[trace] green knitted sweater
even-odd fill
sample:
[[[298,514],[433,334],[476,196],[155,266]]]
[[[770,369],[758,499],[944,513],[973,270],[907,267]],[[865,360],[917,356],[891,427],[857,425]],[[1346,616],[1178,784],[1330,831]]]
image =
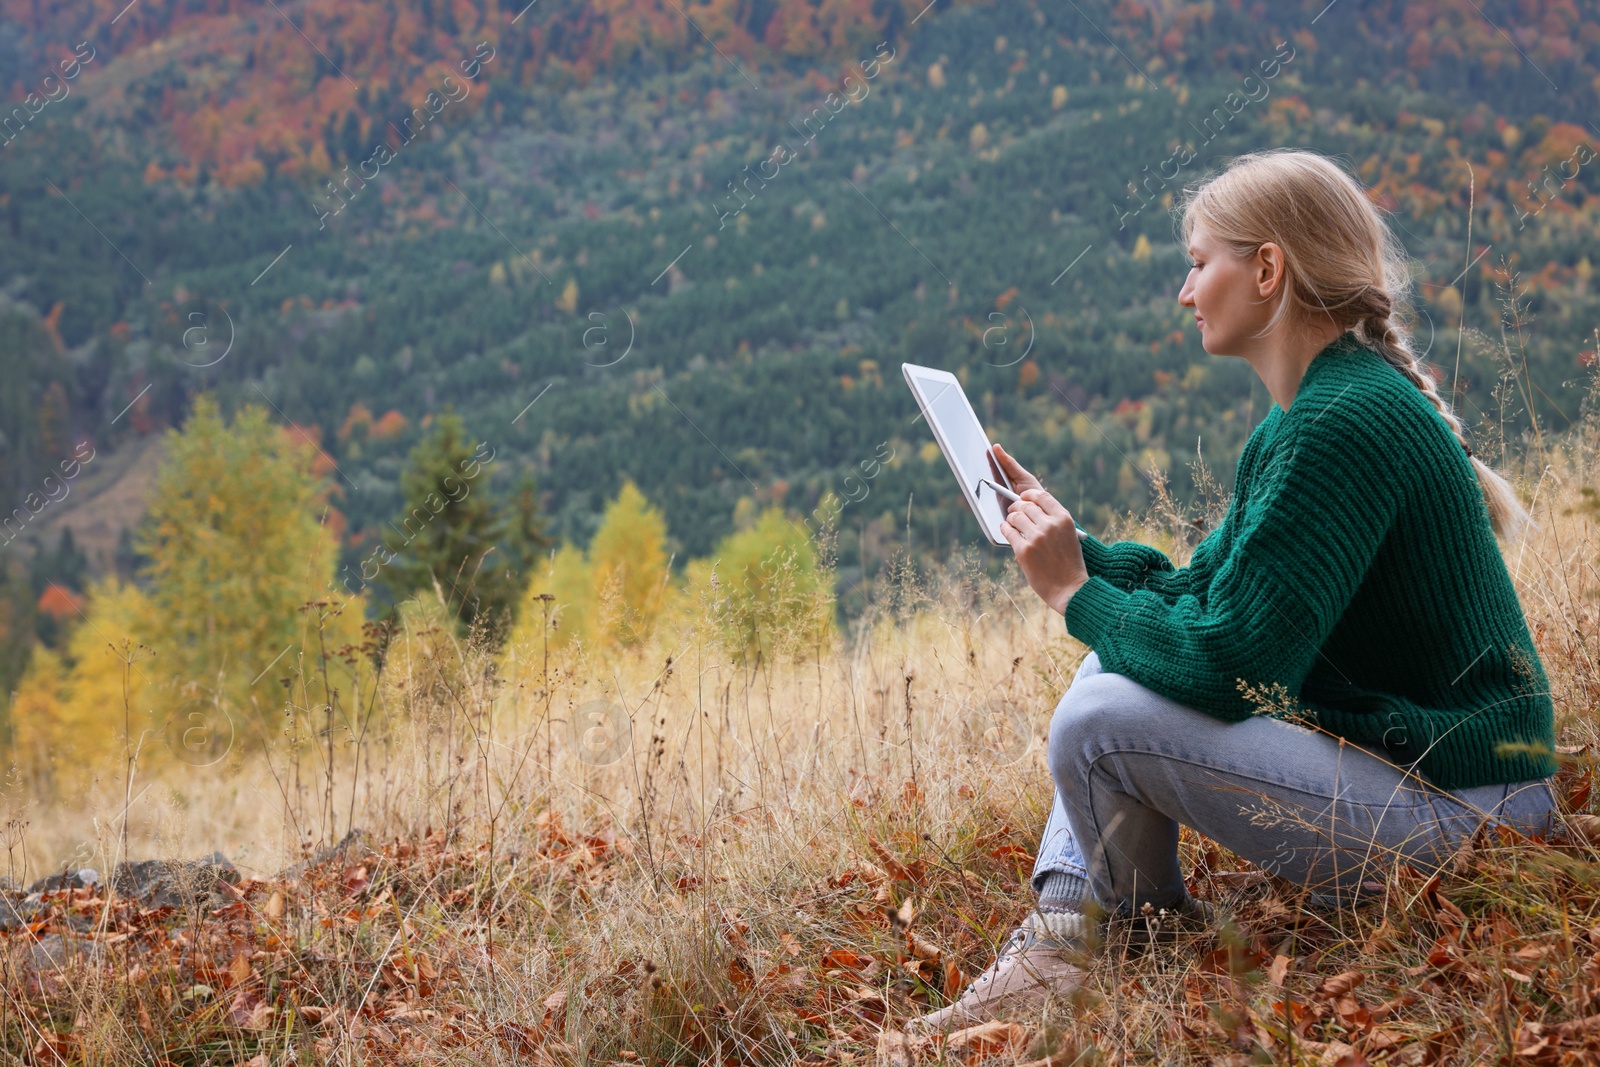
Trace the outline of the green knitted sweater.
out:
[[[1234,722],[1267,709],[1243,693],[1243,685],[1293,698],[1270,713],[1309,722],[1357,743],[1376,746],[1446,790],[1544,777],[1555,771],[1553,707],[1548,684],[1469,459],[1442,416],[1398,370],[1347,332],[1315,355],[1287,412],[1275,404],[1244,445],[1227,514],[1180,570],[1159,550],[1134,542],[1081,541],[1089,577],[1064,610],[1068,632],[1095,650],[1103,667],[1200,711]],[[1538,751],[1496,751],[1504,743],[1529,745]]]

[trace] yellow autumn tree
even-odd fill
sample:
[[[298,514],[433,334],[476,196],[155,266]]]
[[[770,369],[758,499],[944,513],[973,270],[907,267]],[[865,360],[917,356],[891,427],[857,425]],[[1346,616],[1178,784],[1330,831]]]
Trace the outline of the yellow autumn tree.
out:
[[[239,409],[230,426],[211,397],[202,394],[182,430],[171,432],[138,545],[147,558],[151,620],[147,642],[157,651],[151,711],[164,730],[188,731],[184,744],[204,741],[207,721],[242,738],[270,737],[286,696],[279,679],[291,676],[290,697],[313,704],[326,700],[325,686],[351,691],[349,682],[325,673],[346,669],[335,653],[360,641],[362,598],[332,594],[337,541],[325,524],[328,486],[312,469],[316,450],[301,435],[274,424],[265,409],[251,405]]]
[[[41,792],[77,789],[93,778],[121,773],[128,746],[137,752],[141,763],[162,760],[160,731],[152,730],[149,702],[162,671],[148,644],[155,625],[149,601],[137,587],[112,577],[91,586],[87,592],[86,619],[71,630],[60,653],[39,646],[17,691],[13,704],[15,756]]]
[[[183,430],[171,432],[137,545],[148,558],[146,590],[111,579],[90,588],[85,618],[73,628],[60,655],[42,649],[18,690],[16,751],[44,785],[57,789],[75,788],[94,777],[122,773],[130,746],[143,769],[208,766],[273,736],[286,696],[278,680],[289,676],[288,698],[307,707],[325,706],[331,690],[354,691],[350,671],[368,669],[364,656],[340,657],[341,650],[359,643],[364,603],[358,598],[330,595],[337,545],[326,525],[326,485],[312,470],[313,449],[273,423],[264,409],[246,406],[229,425],[210,396],[200,396]]]
[[[748,661],[813,647],[831,636],[835,611],[831,572],[819,561],[816,546],[808,531],[777,508],[769,508],[747,526],[724,538],[710,558],[689,563],[682,609],[713,627],[718,640],[729,652]]]
[[[550,611],[549,647],[556,648],[576,643],[636,647],[652,635],[672,596],[665,520],[629,479],[606,508],[587,554],[569,542],[553,553],[531,576],[507,645],[523,658],[540,650],[546,607]],[[547,605],[540,596],[552,597]]]
[[[594,607],[593,626],[596,636],[610,644],[629,646],[641,645],[651,634],[668,599],[670,575],[666,543],[666,524],[661,512],[650,505],[631,480],[625,480],[616,498],[607,507],[587,555]]]

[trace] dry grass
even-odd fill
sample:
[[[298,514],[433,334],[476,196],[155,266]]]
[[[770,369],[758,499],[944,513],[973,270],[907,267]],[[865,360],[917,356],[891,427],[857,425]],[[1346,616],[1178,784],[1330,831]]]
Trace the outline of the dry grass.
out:
[[[1481,839],[1437,873],[1396,868],[1381,899],[1345,914],[1313,910],[1186,830],[1182,846],[1195,893],[1225,905],[1234,918],[1222,932],[1139,953],[1113,935],[1084,993],[1037,1024],[971,1036],[966,1048],[896,1043],[880,1033],[960,988],[1032,904],[1026,880],[1052,791],[1041,744],[1053,709],[1085,651],[1024,587],[986,581],[970,559],[918,580],[905,569],[889,595],[841,638],[778,634],[781,656],[741,665],[710,629],[718,605],[640,651],[513,649],[499,659],[417,617],[392,638],[372,719],[332,723],[336,745],[312,731],[268,765],[256,755],[137,794],[125,821],[118,768],[78,803],[13,796],[7,854],[37,871],[114,862],[125,823],[133,853],[200,855],[220,846],[254,876],[208,905],[154,912],[86,890],[56,894],[30,924],[6,934],[0,1049],[27,1063],[763,1063],[963,1060],[1148,1063],[1577,1062],[1600,1051],[1600,854],[1586,844]],[[1591,745],[1600,698],[1599,412],[1584,425],[1562,442],[1541,439],[1525,476],[1541,527],[1507,555],[1552,685],[1565,744]],[[1117,529],[1185,557],[1206,526],[1163,494],[1152,512]],[[354,825],[370,835],[304,869],[273,874]],[[101,952],[59,967],[30,964],[50,936]],[[598,766],[583,753],[607,756],[606,703],[630,737],[616,762]]]

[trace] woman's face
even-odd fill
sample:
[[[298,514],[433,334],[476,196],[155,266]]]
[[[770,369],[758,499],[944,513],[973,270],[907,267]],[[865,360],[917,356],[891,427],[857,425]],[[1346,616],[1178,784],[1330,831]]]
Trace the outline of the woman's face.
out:
[[[1188,252],[1192,265],[1179,294],[1180,305],[1193,308],[1204,349],[1212,355],[1243,355],[1260,343],[1259,333],[1270,317],[1273,305],[1261,296],[1264,266],[1262,253],[1247,259],[1240,257],[1218,241],[1199,223],[1192,230]],[[1265,249],[1277,250],[1270,243]]]

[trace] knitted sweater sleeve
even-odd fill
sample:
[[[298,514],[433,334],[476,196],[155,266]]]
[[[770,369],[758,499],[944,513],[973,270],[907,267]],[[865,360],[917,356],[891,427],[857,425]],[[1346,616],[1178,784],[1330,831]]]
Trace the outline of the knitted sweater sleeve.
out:
[[[1215,561],[1205,590],[1186,592],[1169,601],[1149,589],[1126,590],[1094,572],[1069,601],[1064,615],[1069,632],[1095,650],[1105,670],[1125,674],[1158,693],[1227,721],[1244,720],[1259,709],[1240,691],[1242,682],[1260,688],[1278,684],[1297,694],[1320,649],[1354,595],[1404,501],[1407,479],[1396,469],[1405,450],[1403,427],[1379,406],[1301,396],[1308,406],[1284,417],[1273,449],[1259,462],[1226,555]]]
[[[1088,533],[1079,541],[1086,569],[1091,576],[1098,576],[1124,592],[1146,588],[1167,600],[1190,591],[1190,572],[1188,568],[1175,568],[1170,559],[1158,549],[1133,541],[1119,541],[1108,544]]]

